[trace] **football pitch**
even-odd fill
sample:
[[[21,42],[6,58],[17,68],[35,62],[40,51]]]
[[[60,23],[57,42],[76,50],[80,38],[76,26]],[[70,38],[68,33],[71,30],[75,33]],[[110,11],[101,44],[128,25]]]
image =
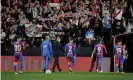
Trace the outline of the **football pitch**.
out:
[[[16,75],[12,72],[2,72],[1,75],[1,80],[133,80],[133,73],[115,74],[117,73],[104,73],[88,72],[75,72],[71,73],[67,72],[63,72],[59,73],[60,72],[52,73],[49,75],[42,72],[25,72],[22,74],[18,74]]]

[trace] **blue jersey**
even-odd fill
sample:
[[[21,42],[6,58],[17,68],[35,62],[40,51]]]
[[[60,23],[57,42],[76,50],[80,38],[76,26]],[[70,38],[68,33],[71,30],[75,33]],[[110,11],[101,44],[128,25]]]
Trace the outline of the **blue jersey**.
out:
[[[65,56],[68,57],[72,57],[76,56],[76,54],[75,45],[72,43],[67,43],[65,47]]]
[[[50,40],[44,40],[41,45],[41,50],[42,56],[51,56],[53,52],[52,48],[52,44],[51,44]]]
[[[115,45],[114,47],[115,57],[118,58],[122,58],[123,56],[122,52],[123,54],[123,46],[121,45]]]

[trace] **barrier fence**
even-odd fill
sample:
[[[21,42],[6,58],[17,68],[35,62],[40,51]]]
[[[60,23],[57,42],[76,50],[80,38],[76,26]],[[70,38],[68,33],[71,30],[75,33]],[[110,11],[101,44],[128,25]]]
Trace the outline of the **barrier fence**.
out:
[[[43,57],[39,56],[24,56],[24,61],[25,59],[24,64],[24,71],[42,71],[43,69]],[[88,72],[91,66],[91,61],[93,60],[89,57],[77,57],[76,60],[76,62],[73,70],[76,71]],[[2,56],[1,59],[1,70],[4,71],[13,71],[13,65],[14,57],[12,56]],[[103,68],[102,68],[104,72],[109,72],[110,68],[110,58],[103,58],[103,62],[102,64]],[[68,71],[67,61],[65,57],[60,57],[59,61],[60,63],[60,65],[63,70],[64,71]],[[53,64],[54,60],[52,59],[50,63],[49,68],[51,71]],[[93,69],[93,71],[96,71],[96,62]],[[19,63],[17,68],[19,71],[19,65],[20,67]]]

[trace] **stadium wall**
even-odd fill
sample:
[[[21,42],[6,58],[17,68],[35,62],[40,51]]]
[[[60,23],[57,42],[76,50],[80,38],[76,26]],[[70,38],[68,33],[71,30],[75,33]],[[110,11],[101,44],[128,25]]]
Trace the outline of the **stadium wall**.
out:
[[[39,72],[43,70],[43,57],[39,56],[25,56],[24,59],[25,60],[24,63],[24,71],[35,71]],[[74,71],[88,72],[90,68],[92,59],[89,57],[77,57],[76,59],[75,68],[74,66]],[[4,71],[13,71],[13,65],[14,57],[12,56],[2,56],[1,59],[1,70]],[[103,68],[102,68],[104,72],[109,72],[110,70],[110,58],[103,58],[103,62],[102,64]],[[68,71],[67,62],[66,58],[65,57],[61,57],[59,61],[60,61],[60,65],[63,70],[64,71]],[[53,60],[51,60],[49,69],[51,70],[53,65]],[[96,71],[96,62],[95,65],[93,69],[93,71]],[[18,70],[19,68],[19,63],[17,68]]]
[[[26,56],[41,56],[40,46],[35,46],[37,47],[26,47],[23,52],[23,55]],[[90,57],[92,53],[92,48],[90,47],[80,47],[76,48],[76,56],[81,57]],[[7,50],[6,51],[4,47],[2,47],[1,51],[2,49],[1,54],[3,56],[13,56],[14,54],[14,47],[12,46],[6,46]],[[62,52],[57,53],[60,55],[58,56],[62,56],[66,55]],[[4,48],[4,49],[3,50],[3,48]]]

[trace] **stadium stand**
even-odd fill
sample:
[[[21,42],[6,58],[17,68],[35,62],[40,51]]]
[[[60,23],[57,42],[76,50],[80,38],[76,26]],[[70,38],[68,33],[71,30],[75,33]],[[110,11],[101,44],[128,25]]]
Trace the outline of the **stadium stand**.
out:
[[[50,40],[54,41],[56,36],[61,36],[62,40],[62,44],[64,45],[67,43],[70,36],[76,39],[75,40],[75,41],[77,49],[80,53],[80,50],[84,47],[83,51],[87,47],[92,50],[93,46],[96,42],[97,41],[97,37],[103,37],[103,40],[109,51],[112,49],[110,47],[113,42],[113,39],[115,35],[122,34],[126,32],[132,32],[132,30],[129,30],[131,24],[129,19],[131,16],[132,12],[132,8],[130,0],[2,0],[1,19],[1,35],[2,51],[2,55],[11,55],[12,48],[11,47],[12,42],[14,42],[16,36],[19,35],[25,43],[27,47],[31,49],[31,47],[36,49],[39,50],[38,47],[41,43],[43,39],[42,36],[48,34],[50,35]],[[83,56],[90,56],[91,52],[90,54],[85,53]],[[104,56],[111,56],[111,51],[110,54]],[[30,51],[26,52],[30,53]],[[130,11],[128,10],[131,9]],[[78,55],[81,56],[80,54]]]

